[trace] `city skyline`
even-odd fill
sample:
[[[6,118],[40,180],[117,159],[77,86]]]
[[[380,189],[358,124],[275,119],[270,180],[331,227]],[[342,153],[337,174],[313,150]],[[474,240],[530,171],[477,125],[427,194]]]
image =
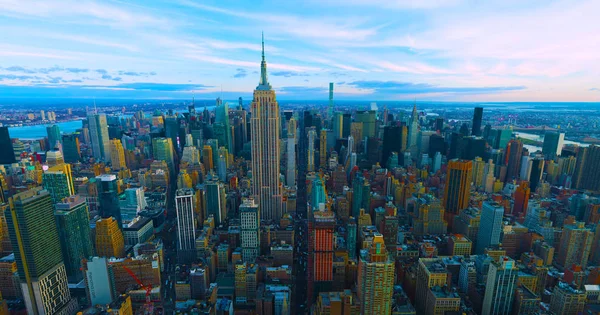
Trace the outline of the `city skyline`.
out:
[[[406,100],[415,99],[438,101],[600,101],[600,87],[594,80],[600,72],[597,43],[589,40],[600,28],[593,20],[599,5],[591,1],[568,2],[564,1],[519,3],[511,1],[477,4],[466,1],[401,1],[370,4],[364,1],[338,1],[308,2],[306,7],[283,3],[267,2],[231,5],[182,0],[175,3],[156,2],[151,6],[138,2],[67,2],[63,1],[25,2],[0,1],[4,42],[0,47],[0,97],[84,97],[168,99],[188,99],[195,95],[198,99],[250,97],[257,82],[261,31],[265,31],[273,86],[280,99],[326,99],[328,83],[334,81],[336,100]]]

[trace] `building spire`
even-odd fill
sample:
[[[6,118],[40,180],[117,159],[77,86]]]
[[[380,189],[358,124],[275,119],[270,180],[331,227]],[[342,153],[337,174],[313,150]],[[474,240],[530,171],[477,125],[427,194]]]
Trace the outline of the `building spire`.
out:
[[[261,71],[261,75],[259,83],[259,85],[256,90],[270,90],[271,88],[270,84],[268,83],[267,68],[264,51],[264,33],[262,33],[262,52]]]

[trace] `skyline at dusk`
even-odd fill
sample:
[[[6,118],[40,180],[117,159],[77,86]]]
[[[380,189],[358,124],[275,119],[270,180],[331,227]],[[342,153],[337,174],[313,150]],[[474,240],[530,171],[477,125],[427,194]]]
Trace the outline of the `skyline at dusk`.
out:
[[[524,3],[513,1],[476,2],[455,0],[421,1],[308,1],[303,4],[271,2],[225,4],[211,1],[153,1],[151,5],[140,1],[20,1],[0,0],[2,42],[0,48],[0,98],[90,98],[190,99],[193,95],[198,99],[250,97],[259,80],[260,33],[265,32],[265,52],[269,61],[270,81],[280,100],[302,100],[327,99],[328,82],[334,82],[336,100],[398,100],[500,102],[520,101],[539,102],[600,102],[600,86],[597,81],[600,70],[600,42],[592,40],[600,30],[595,14],[600,8],[600,3],[593,1],[531,1]]]

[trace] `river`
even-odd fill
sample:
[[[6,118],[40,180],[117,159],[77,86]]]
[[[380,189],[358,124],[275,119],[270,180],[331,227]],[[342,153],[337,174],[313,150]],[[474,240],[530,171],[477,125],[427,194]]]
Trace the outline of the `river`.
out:
[[[514,132],[514,136],[535,141],[543,142],[544,138],[544,136],[543,135],[533,134],[521,132]],[[582,147],[586,147],[590,145],[591,144],[567,140],[564,140],[564,145],[576,145]],[[542,147],[531,145],[524,145],[523,147],[527,148],[529,152],[535,152],[539,150],[540,152],[542,149]]]
[[[41,139],[48,136],[47,135],[46,127],[53,125],[52,123],[48,124],[43,124],[26,126],[14,127],[9,127],[9,133],[11,138],[15,138],[29,140],[34,140]],[[74,132],[78,129],[82,129],[82,120],[75,120],[71,121],[55,123],[55,125],[59,126],[61,133],[70,133]]]

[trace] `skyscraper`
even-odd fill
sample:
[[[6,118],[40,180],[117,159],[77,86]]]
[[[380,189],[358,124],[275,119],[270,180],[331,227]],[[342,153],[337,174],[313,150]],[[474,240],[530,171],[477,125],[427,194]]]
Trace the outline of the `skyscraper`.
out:
[[[362,130],[361,135],[363,136],[357,138],[355,137],[357,141],[361,141],[363,137],[376,137],[376,111],[372,110],[359,110],[361,111],[356,111],[355,116],[355,121],[361,124]]]
[[[229,110],[227,102],[223,102],[218,98],[215,110],[215,123],[213,124],[213,128],[215,131],[215,136],[218,140],[220,144],[224,145],[230,152],[234,152],[231,129],[229,115]]]
[[[13,206],[5,210],[12,245],[17,263],[23,295],[28,314],[72,314],[78,307],[76,301],[71,299],[70,293],[68,288],[66,271],[61,252],[59,236],[55,222],[52,200],[48,192],[38,187],[13,196]]]
[[[112,257],[120,258],[125,256],[124,237],[119,225],[117,221],[112,217],[108,217],[96,221],[96,237],[95,241],[96,249],[96,255],[109,258]]]
[[[0,146],[3,150],[0,150],[0,164],[10,164],[15,162],[15,155],[11,138],[9,132],[8,127],[0,127]]]
[[[240,235],[242,251],[242,257],[244,262],[249,262],[253,263],[259,255],[259,244],[260,246],[259,232],[260,222],[258,205],[254,201],[253,199],[244,199],[239,209],[240,213]]]
[[[495,202],[489,202],[487,201],[483,203],[479,228],[476,245],[476,254],[483,254],[485,249],[486,248],[492,245],[498,245],[500,242],[500,237],[502,229],[502,223],[504,212],[503,206]]]
[[[546,158],[551,160],[558,156],[560,156],[562,152],[562,148],[564,144],[565,133],[556,131],[557,132],[546,132],[544,135],[544,139],[542,148],[542,152]]]
[[[175,164],[174,157],[173,153],[174,149],[173,143],[171,138],[160,137],[152,139],[153,153],[154,160],[158,160],[165,161],[169,169],[170,176],[176,176],[175,168]]]
[[[78,133],[73,133],[67,134],[62,135],[63,153],[64,159],[66,163],[75,163],[81,160],[81,156],[80,145],[78,135]]]
[[[558,254],[556,257],[556,263],[561,267],[566,268],[575,264],[583,268],[587,267],[589,256],[591,250],[594,237],[594,233],[590,229],[586,228],[584,222],[574,222],[576,223],[564,226],[560,240],[560,244]]]
[[[205,191],[204,195],[204,199],[206,203],[205,209],[207,209],[207,215],[212,215],[216,226],[217,225],[221,224],[226,217],[226,195],[224,186],[222,182],[219,182],[217,178],[213,176],[213,177],[207,179],[204,184]]]
[[[307,171],[311,172],[315,171],[315,152],[316,132],[316,128],[311,126],[308,130],[308,149],[306,153],[307,155]]]
[[[48,149],[52,149],[56,147],[57,143],[57,142],[62,143],[61,135],[59,126],[52,124],[54,125],[48,126],[46,128],[48,139],[48,145],[49,145]]]
[[[177,189],[175,198],[177,215],[177,250],[178,260],[183,263],[191,263],[196,257],[195,243],[196,235],[196,227],[194,215],[195,195],[193,189]]]
[[[95,178],[98,193],[99,211],[99,215],[103,218],[108,218],[113,217],[117,222],[119,228],[122,228],[122,218],[118,196],[117,177],[111,174],[103,174]]]
[[[49,168],[50,169],[46,170],[42,176],[42,182],[43,186],[48,192],[52,196],[53,203],[57,203],[62,201],[62,199],[71,196],[75,194],[74,185],[73,181],[71,168],[70,164],[63,163]]]
[[[523,150],[523,145],[521,141],[517,140],[510,140],[507,145],[506,156],[507,173],[506,174],[506,182],[510,182],[514,179],[518,178],[519,174]]]
[[[472,179],[472,161],[465,160],[454,159],[448,162],[448,167],[444,195],[444,204],[446,220],[451,228],[454,216],[458,215],[462,210],[468,208],[470,197],[470,190]]]
[[[481,107],[475,107],[472,125],[472,135],[475,136],[481,136],[481,129],[483,112],[483,108]]]
[[[486,289],[484,297],[482,314],[498,315],[509,314],[513,306],[514,294],[518,277],[518,268],[514,260],[503,255],[498,261],[493,261],[490,265],[487,278]]]
[[[264,39],[262,45],[262,51],[261,74],[259,84],[254,91],[253,100],[251,106],[251,136],[252,144],[251,148],[252,160],[252,191],[260,206],[261,218],[268,220],[279,219],[283,214],[283,209],[281,187],[279,179],[280,173],[280,154],[279,139],[280,117],[279,106],[276,100],[276,95],[268,81],[267,72],[267,65],[264,54]]]
[[[320,139],[319,146],[320,144],[319,153],[319,168],[322,169],[327,169],[327,131],[328,130],[322,129],[320,133]]]
[[[413,107],[410,120],[408,126],[408,141],[407,146],[409,147],[418,145],[417,144],[418,134],[419,122],[419,118],[416,106],[416,102]]]
[[[85,198],[76,195],[65,199],[61,202],[56,204],[55,216],[59,234],[63,257],[68,278],[70,283],[77,283],[83,279],[83,275],[80,269],[81,259],[93,256],[93,248],[90,236],[89,213]]]
[[[110,154],[110,149],[107,119],[105,114],[90,113],[88,116],[90,139],[94,158],[103,160],[106,162],[110,162],[111,155]]]
[[[110,141],[110,151],[111,157],[112,169],[116,171],[121,170],[126,168],[125,158],[123,145],[119,139],[113,139],[111,140]]]
[[[361,250],[360,255],[358,271],[357,295],[361,303],[361,314],[391,314],[392,304],[392,297],[394,281],[394,262],[389,256],[384,242],[383,237],[380,233],[375,233],[373,241],[368,249]]]
[[[296,184],[296,121],[293,117],[288,121],[288,125],[287,136],[288,134],[287,143],[287,154],[286,177],[286,183],[288,187],[294,187]]]

